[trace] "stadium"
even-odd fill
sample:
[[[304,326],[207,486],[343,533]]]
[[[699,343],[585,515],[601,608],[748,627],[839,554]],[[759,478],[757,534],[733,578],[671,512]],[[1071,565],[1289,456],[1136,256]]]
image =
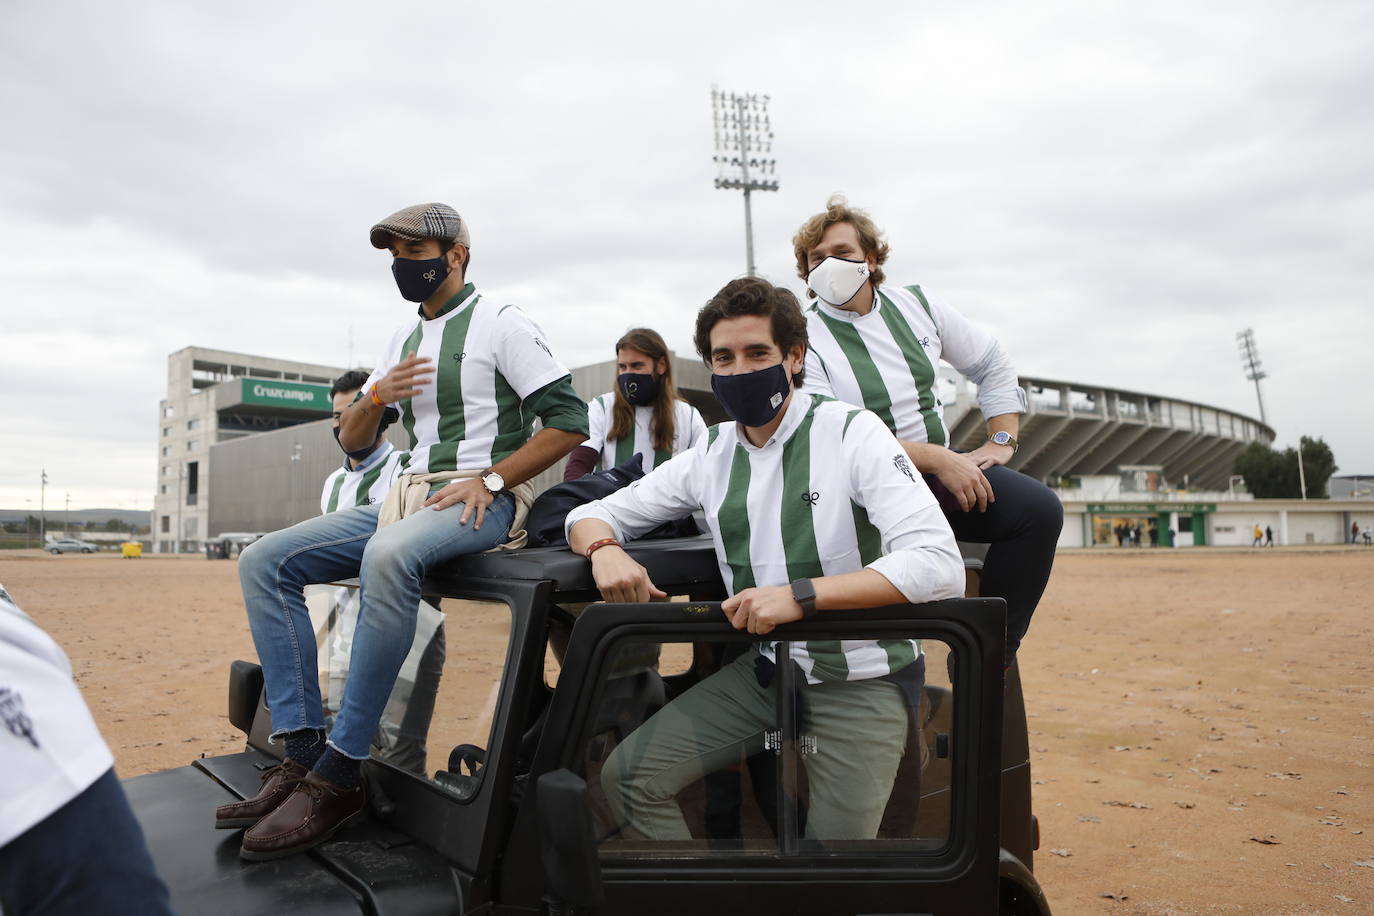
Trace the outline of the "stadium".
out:
[[[1117,388],[1022,376],[1029,408],[1020,425],[1021,447],[1010,466],[1052,485],[1066,507],[1060,547],[1119,546],[1125,530],[1142,546],[1185,546],[1251,544],[1253,527],[1271,527],[1278,544],[1342,543],[1353,521],[1365,529],[1374,524],[1374,503],[1368,499],[1310,500],[1255,500],[1232,474],[1233,459],[1249,442],[1273,443],[1274,430],[1253,417],[1204,403]],[[321,481],[339,465],[340,454],[329,425],[329,385],[345,369],[189,346],[168,356],[168,388],[159,406],[158,481],[151,521],[155,552],[194,551],[226,535],[270,532],[318,514]],[[941,397],[953,447],[968,451],[986,436],[974,387],[942,365]],[[712,424],[725,418],[710,389],[709,373],[697,358],[674,355],[672,367],[681,393]],[[585,400],[612,389],[617,375],[613,360],[572,369],[573,386]],[[561,462],[534,480],[540,490],[562,479]],[[402,448],[405,434],[395,426],[387,435]]]

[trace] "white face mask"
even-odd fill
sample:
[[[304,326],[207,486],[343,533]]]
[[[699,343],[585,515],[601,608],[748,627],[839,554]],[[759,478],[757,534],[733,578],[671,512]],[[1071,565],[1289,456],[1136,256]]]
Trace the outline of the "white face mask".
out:
[[[842,306],[851,300],[868,279],[869,271],[866,261],[856,261],[832,257],[826,258],[808,273],[807,285],[820,299],[833,306]]]

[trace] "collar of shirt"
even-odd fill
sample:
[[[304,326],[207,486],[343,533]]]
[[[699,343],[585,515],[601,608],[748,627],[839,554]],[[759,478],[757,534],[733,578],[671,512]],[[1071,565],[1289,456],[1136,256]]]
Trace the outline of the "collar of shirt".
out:
[[[394,445],[389,441],[384,439],[377,448],[354,467],[349,467],[349,459],[346,455],[343,460],[343,468],[346,473],[360,473],[365,472],[386,459],[394,450]]]
[[[422,320],[435,320],[467,303],[469,299],[475,297],[476,291],[473,283],[467,282],[461,290],[452,297],[436,312],[435,319],[428,319],[424,313],[423,304],[417,307],[417,313]]]
[[[735,422],[735,433],[738,442],[751,452],[759,452],[784,443],[789,439],[799,426],[812,405],[812,396],[794,388],[790,397],[783,420],[768,441],[762,446],[755,446],[748,440],[741,423]]]
[[[842,321],[853,323],[861,321],[876,313],[880,310],[883,300],[880,290],[876,286],[873,291],[873,302],[870,311],[865,315],[861,315],[854,311],[835,307],[818,298],[814,300],[815,307],[821,313]]]

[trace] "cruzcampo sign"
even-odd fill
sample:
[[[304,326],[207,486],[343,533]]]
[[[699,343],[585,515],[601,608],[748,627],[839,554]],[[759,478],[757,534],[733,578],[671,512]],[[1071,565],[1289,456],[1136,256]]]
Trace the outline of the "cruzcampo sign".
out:
[[[329,388],[324,386],[283,381],[243,378],[241,382],[242,388],[242,403],[255,405],[280,407],[325,413],[331,412],[332,407],[329,397]]]
[[[1217,508],[1216,503],[1163,503],[1120,502],[1116,503],[1087,504],[1086,511],[1090,514],[1145,514],[1178,513],[1188,514],[1197,513],[1214,513]]]

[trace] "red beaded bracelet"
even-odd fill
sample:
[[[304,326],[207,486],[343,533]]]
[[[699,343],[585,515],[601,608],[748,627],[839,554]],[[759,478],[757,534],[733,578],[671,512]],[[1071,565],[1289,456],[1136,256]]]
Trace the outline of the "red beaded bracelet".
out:
[[[620,542],[613,537],[610,537],[597,540],[588,546],[583,555],[589,559],[595,551],[605,546],[613,545],[620,546]]]

